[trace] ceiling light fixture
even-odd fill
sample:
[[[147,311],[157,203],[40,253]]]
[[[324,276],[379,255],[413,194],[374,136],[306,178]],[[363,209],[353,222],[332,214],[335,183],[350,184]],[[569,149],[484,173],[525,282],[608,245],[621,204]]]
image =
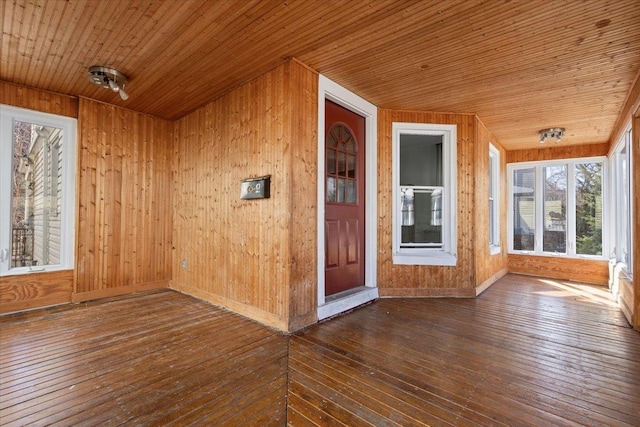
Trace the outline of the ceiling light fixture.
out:
[[[88,69],[88,77],[91,82],[99,86],[110,89],[115,92],[118,92],[120,96],[123,100],[127,100],[130,96],[125,92],[124,88],[128,81],[127,77],[123,74],[116,70],[111,68],[100,66],[93,66]]]
[[[546,142],[547,139],[555,139],[558,144],[565,135],[565,128],[550,128],[548,129],[544,129],[539,131],[540,138],[539,142],[542,144]]]

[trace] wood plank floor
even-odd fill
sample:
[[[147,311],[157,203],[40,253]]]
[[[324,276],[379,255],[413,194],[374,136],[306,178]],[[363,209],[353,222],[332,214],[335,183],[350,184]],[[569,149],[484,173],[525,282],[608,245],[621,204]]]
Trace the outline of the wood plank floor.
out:
[[[110,426],[114,425],[343,426],[505,425],[512,426],[640,426],[640,333],[631,329],[606,292],[593,286],[507,275],[476,299],[384,299],[287,337],[234,314],[173,291],[157,291],[0,317],[0,425]]]
[[[77,426],[145,425],[284,425],[286,415],[287,337],[253,322],[174,291],[154,291],[76,305],[53,308],[0,317],[0,424],[4,426],[41,425]]]
[[[640,333],[631,329],[605,289],[562,281],[545,280],[509,274],[476,299],[384,299],[312,327],[291,338],[289,351],[288,426],[417,426],[430,425],[577,426],[640,426]]]

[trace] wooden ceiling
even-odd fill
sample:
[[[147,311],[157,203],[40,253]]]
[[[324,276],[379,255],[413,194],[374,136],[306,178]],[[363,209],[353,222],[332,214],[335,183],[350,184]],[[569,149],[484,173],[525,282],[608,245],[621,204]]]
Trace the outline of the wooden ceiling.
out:
[[[538,148],[538,129],[560,126],[567,128],[566,144],[607,143],[627,96],[640,70],[640,0],[521,0],[506,1],[451,0],[445,1],[349,0],[1,0],[0,5],[2,28],[0,79],[65,94],[89,97],[168,119],[176,119],[294,57],[382,108],[476,113],[507,149]],[[128,102],[88,81],[86,69],[94,64],[114,67],[130,77]]]

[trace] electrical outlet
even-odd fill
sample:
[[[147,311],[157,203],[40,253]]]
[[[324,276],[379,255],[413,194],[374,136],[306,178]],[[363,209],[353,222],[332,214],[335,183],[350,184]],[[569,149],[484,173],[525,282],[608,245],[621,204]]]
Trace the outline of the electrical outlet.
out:
[[[182,259],[181,264],[182,269],[186,270],[187,268],[187,261],[186,259]]]

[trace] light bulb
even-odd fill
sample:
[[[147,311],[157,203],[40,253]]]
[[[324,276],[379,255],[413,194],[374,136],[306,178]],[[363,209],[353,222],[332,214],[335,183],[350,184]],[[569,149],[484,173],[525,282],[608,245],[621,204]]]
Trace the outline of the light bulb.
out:
[[[123,88],[119,88],[119,93],[121,98],[126,101],[129,97],[129,96],[125,91]]]
[[[106,79],[108,80],[108,84],[111,89],[115,92],[118,92],[120,88],[119,87],[117,83],[114,80],[110,79]]]

